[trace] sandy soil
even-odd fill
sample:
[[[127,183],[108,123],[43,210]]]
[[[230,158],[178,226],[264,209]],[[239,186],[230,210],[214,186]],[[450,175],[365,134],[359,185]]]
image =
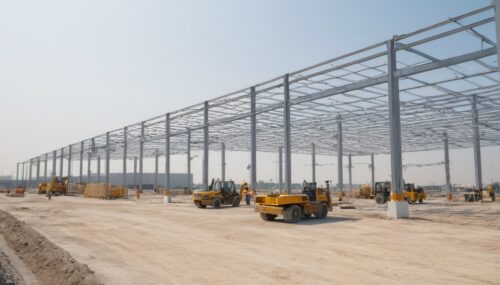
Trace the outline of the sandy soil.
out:
[[[420,205],[411,205],[411,220],[390,220],[385,218],[385,205],[376,205],[373,200],[358,200],[354,202],[356,209],[334,209],[325,220],[305,220],[298,224],[286,224],[280,221],[266,223],[249,207],[214,209],[199,209],[190,203],[189,197],[177,198],[185,202],[165,205],[160,195],[146,194],[140,199],[108,201],[75,197],[56,197],[49,201],[41,196],[29,194],[24,198],[11,198],[0,195],[0,207],[34,228],[96,272],[98,278],[108,284],[306,284],[444,284],[498,284],[500,280],[500,203],[446,204],[436,200]]]

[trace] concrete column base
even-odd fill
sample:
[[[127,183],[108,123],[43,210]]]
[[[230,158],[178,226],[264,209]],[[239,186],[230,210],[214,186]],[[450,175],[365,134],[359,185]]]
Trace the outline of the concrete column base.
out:
[[[404,201],[389,201],[388,203],[387,216],[393,219],[398,219],[409,218],[409,207],[408,202]]]

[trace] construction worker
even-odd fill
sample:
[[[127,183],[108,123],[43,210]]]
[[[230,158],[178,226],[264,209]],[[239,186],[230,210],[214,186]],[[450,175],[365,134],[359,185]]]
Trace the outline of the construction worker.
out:
[[[244,195],[245,197],[245,199],[246,205],[250,205],[251,197],[251,195],[249,187],[247,182],[243,182],[240,187],[240,202],[243,198]]]

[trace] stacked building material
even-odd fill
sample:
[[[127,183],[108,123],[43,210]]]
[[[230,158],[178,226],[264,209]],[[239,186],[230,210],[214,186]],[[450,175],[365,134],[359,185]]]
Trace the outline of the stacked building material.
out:
[[[120,198],[124,198],[128,196],[128,189],[124,188],[123,186],[109,185],[109,190],[107,189],[107,185],[103,183],[97,184],[88,184],[85,188],[84,192],[84,196],[87,198],[113,199]]]

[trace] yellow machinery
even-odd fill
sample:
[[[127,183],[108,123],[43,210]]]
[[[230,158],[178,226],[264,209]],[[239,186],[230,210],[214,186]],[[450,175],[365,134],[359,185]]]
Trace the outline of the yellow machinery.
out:
[[[58,177],[53,177],[49,183],[40,183],[39,185],[38,194],[44,194],[50,191],[52,195],[53,194],[55,195],[64,194],[64,196],[67,192],[67,177],[63,177],[62,180],[59,180]]]
[[[213,178],[208,191],[199,191],[193,193],[193,201],[198,208],[206,208],[206,206],[211,206],[214,208],[219,208],[223,205],[231,205],[235,207],[239,206],[240,202],[240,196],[236,190],[235,185],[233,181],[224,181],[216,180],[216,182]]]
[[[363,184],[359,190],[359,193],[357,197],[357,198],[372,199],[374,198],[376,193],[375,192],[373,188],[366,184],[364,186]]]
[[[301,218],[309,218],[312,214],[318,219],[322,219],[326,217],[329,211],[332,211],[332,203],[328,181],[327,182],[327,189],[316,188],[316,183],[308,183],[304,181],[303,186],[302,194],[294,194],[290,195],[286,194],[279,194],[257,195],[255,202],[256,204],[255,211],[260,213],[261,219],[268,221],[274,220],[279,215],[283,215],[283,218],[286,223],[295,223],[301,220]]]
[[[494,185],[493,184],[489,184],[486,189],[487,189],[487,192],[490,197],[493,203],[496,200],[495,193]]]
[[[243,182],[240,187],[240,200],[241,202],[244,196],[245,198],[246,205],[250,205],[253,197],[256,196],[256,192],[255,190],[251,191],[249,187],[247,182]]]
[[[426,195],[423,189],[424,188],[418,187],[416,188],[414,183],[406,183],[404,184],[404,188],[403,195],[405,200],[409,203],[415,203],[418,201],[419,203],[423,203],[423,200],[426,199]]]

